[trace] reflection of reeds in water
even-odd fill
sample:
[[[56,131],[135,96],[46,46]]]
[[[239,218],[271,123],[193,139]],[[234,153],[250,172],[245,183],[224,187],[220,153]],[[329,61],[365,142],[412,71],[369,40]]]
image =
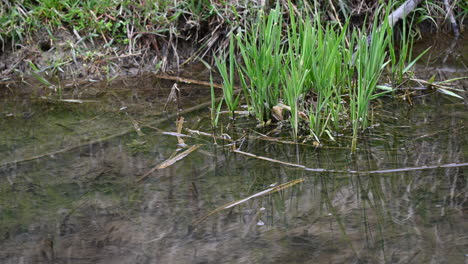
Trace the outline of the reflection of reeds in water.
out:
[[[200,223],[210,216],[215,214],[223,210],[229,209],[234,207],[235,206],[242,204],[252,199],[266,195],[272,194],[277,192],[291,187],[295,185],[304,181],[305,180],[301,178],[296,180],[291,181],[275,186],[271,186],[271,187],[249,196],[236,201],[230,202],[224,205],[219,207],[193,222],[192,227],[196,228]]]
[[[462,252],[467,243],[463,231],[466,226],[463,220],[463,209],[466,204],[466,175],[463,171],[465,165],[466,150],[455,147],[467,143],[460,132],[438,142],[418,137],[413,143],[408,135],[404,144],[399,137],[400,146],[390,145],[380,148],[373,145],[363,146],[350,161],[347,151],[314,151],[309,148],[302,148],[298,152],[296,146],[290,147],[275,143],[267,144],[250,144],[243,151],[250,153],[261,153],[255,156],[271,157],[270,160],[262,158],[262,163],[271,164],[271,173],[264,171],[253,175],[264,178],[271,174],[306,178],[300,188],[294,188],[279,195],[268,196],[267,202],[252,203],[245,205],[246,209],[236,213],[247,218],[246,211],[268,204],[268,221],[264,221],[269,231],[257,231],[264,236],[268,236],[275,243],[281,242],[283,251],[272,253],[275,259],[284,254],[298,256],[313,248],[317,263],[321,263],[327,255],[332,262],[407,263],[425,263],[429,259],[443,260],[448,259],[455,263],[463,260],[463,255],[454,252]],[[296,166],[289,166],[291,162],[299,164],[303,162],[309,167],[325,167],[343,173],[307,172]],[[346,174],[346,165],[354,171],[369,171],[360,175]],[[441,162],[449,165],[436,168],[435,164]],[[247,230],[260,230],[250,226]],[[455,118],[452,126],[458,126]],[[248,160],[252,160],[253,156],[246,156]],[[452,167],[455,163],[463,167]],[[345,156],[341,160],[337,154]],[[440,153],[441,148],[448,151]],[[284,159],[284,163],[276,162]]]

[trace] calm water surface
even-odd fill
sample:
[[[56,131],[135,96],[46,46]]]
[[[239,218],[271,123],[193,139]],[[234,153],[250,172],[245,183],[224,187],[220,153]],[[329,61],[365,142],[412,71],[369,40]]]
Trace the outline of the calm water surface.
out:
[[[374,126],[362,136],[357,153],[351,156],[349,138],[337,136],[337,142],[328,142],[320,149],[309,143],[298,145],[261,140],[258,133],[269,133],[277,138],[273,128],[255,128],[255,120],[239,117],[235,125],[226,129],[227,120],[223,118],[223,132],[231,136],[242,151],[285,162],[340,172],[315,172],[230,152],[229,141],[183,132],[186,146],[201,144],[200,148],[167,168],[157,170],[141,182],[135,182],[152,168],[184,150],[173,132],[177,131],[174,116],[167,116],[179,108],[186,109],[209,100],[209,89],[201,86],[179,84],[180,101],[167,100],[174,82],[144,76],[103,84],[93,84],[65,88],[64,97],[94,100],[80,104],[41,99],[42,92],[27,86],[13,89],[2,87],[0,106],[0,263],[312,263],[468,263],[468,166],[425,169],[421,166],[468,163],[468,110],[466,102],[434,92],[419,92],[411,97],[412,106],[403,100],[383,99],[375,108]],[[430,57],[417,66],[418,76],[429,78],[435,73],[439,79],[467,75],[467,42],[462,41],[451,47],[438,41]],[[209,113],[205,110],[184,115],[184,128],[211,133]],[[248,197],[272,186],[300,179],[304,181],[278,192],[254,198],[232,208],[208,214],[225,204]],[[416,170],[371,173],[365,172],[411,168]],[[194,67],[195,79],[207,73]],[[467,89],[467,82],[458,82],[458,88]],[[350,170],[363,172],[359,174],[345,173]]]

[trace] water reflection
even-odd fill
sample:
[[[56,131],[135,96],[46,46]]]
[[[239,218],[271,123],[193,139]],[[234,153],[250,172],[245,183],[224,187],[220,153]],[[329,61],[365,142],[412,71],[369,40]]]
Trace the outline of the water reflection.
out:
[[[1,102],[6,112],[14,116],[1,115],[1,127],[0,178],[0,263],[11,263],[465,263],[468,245],[468,181],[466,167],[441,168],[378,174],[360,174],[313,172],[232,153],[221,139],[215,145],[210,138],[195,134],[184,140],[187,145],[204,144],[200,149],[165,169],[157,170],[139,185],[135,180],[150,169],[171,157],[179,142],[173,134],[165,134],[160,131],[176,131],[175,118],[157,124],[157,129],[143,128],[140,135],[134,131],[108,140],[37,158],[42,153],[48,153],[134,128],[133,120],[142,125],[160,117],[172,84],[160,85],[147,79],[148,89],[143,86],[109,89],[102,104],[87,107],[39,102],[10,103],[7,98]],[[241,150],[256,155],[315,168],[343,171],[367,171],[468,162],[468,137],[466,104],[436,94],[413,99],[413,106],[391,100],[383,102],[374,121],[376,125],[364,135],[357,153],[351,156],[346,137],[321,149],[306,145],[291,145],[260,140],[252,130],[251,122],[239,119],[234,131],[228,131],[235,139],[245,136]],[[276,193],[255,198],[232,208],[218,212],[195,224],[200,219],[223,204],[241,199],[266,189],[273,183],[279,184],[302,178],[306,181]],[[185,128],[211,132],[207,113],[195,113],[186,117]],[[194,89],[185,91],[194,95],[192,104],[209,99],[209,90]],[[126,105],[129,110],[123,113],[119,110]],[[24,113],[35,113],[25,118]]]

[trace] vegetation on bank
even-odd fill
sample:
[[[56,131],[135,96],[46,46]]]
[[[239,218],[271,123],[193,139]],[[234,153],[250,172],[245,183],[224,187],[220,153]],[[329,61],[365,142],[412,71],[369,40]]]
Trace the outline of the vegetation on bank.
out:
[[[178,46],[182,43],[189,43],[195,47],[197,56],[202,57],[227,46],[229,42],[228,37],[234,30],[246,30],[255,18],[258,10],[268,10],[275,7],[277,2],[288,10],[288,1],[268,1],[264,0],[248,1],[230,0],[226,1],[204,0],[142,0],[138,1],[124,0],[45,0],[41,1],[29,0],[19,0],[15,1],[0,1],[0,35],[1,51],[6,52],[37,43],[42,51],[53,48],[58,41],[57,30],[64,29],[76,37],[70,45],[86,52],[86,48],[103,50],[113,55],[137,53],[145,49],[156,51],[171,58],[177,58]],[[362,23],[366,17],[371,20],[379,6],[388,6],[391,1],[374,0],[370,1],[358,1],[340,0],[336,1],[292,0],[294,11],[301,12],[307,10],[321,13],[323,20],[336,22],[350,20],[354,23]],[[447,19],[447,14],[443,0],[424,0],[416,11],[416,22],[428,21],[438,28]],[[449,1],[452,9],[459,24],[465,24],[468,13],[468,6],[465,1]],[[401,5],[404,0],[393,1],[395,7]]]
[[[281,121],[288,119],[294,136],[307,135],[319,142],[324,138],[332,139],[342,131],[351,130],[353,135],[353,148],[355,148],[358,133],[368,127],[369,104],[374,99],[386,93],[403,81],[412,63],[411,45],[414,34],[410,34],[407,26],[424,22],[440,27],[451,10],[454,14],[455,21],[462,26],[468,13],[468,7],[464,1],[454,1],[448,10],[444,4],[448,1],[425,0],[402,25],[401,38],[394,38],[393,28],[385,19],[389,13],[406,1],[305,1],[268,1],[160,0],[156,1],[98,0],[47,0],[0,1],[0,20],[2,27],[0,34],[1,50],[3,54],[24,50],[29,47],[36,47],[39,53],[61,50],[61,55],[45,61],[35,61],[33,56],[21,56],[17,65],[23,64],[47,86],[54,87],[42,74],[57,75],[68,65],[87,66],[97,62],[104,66],[108,79],[111,71],[119,67],[112,59],[132,58],[138,65],[149,64],[166,71],[171,65],[182,65],[195,59],[208,60],[206,55],[215,55],[213,61],[223,80],[224,103],[233,114],[241,103],[247,103],[250,110],[261,123],[274,119]],[[216,124],[221,104],[213,102],[213,124]],[[235,91],[238,82],[244,93],[242,99]],[[69,37],[60,36],[59,31],[65,32]],[[388,83],[379,89],[378,82]],[[189,53],[180,52],[190,46]]]

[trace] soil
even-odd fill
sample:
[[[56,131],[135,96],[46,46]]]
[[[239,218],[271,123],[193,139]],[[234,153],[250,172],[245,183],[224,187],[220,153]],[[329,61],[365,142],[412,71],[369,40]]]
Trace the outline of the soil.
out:
[[[120,76],[134,76],[141,73],[156,72],[160,71],[169,72],[177,70],[180,65],[186,63],[196,51],[196,45],[188,42],[178,41],[176,52],[171,48],[154,49],[153,45],[144,39],[140,40],[138,51],[128,51],[127,46],[114,44],[110,47],[104,48],[105,43],[80,42],[78,37],[64,28],[58,28],[53,39],[49,38],[47,32],[38,33],[34,39],[20,45],[16,45],[15,49],[11,49],[11,43],[5,45],[4,53],[0,51],[0,80],[14,79],[18,77],[28,76],[32,75],[31,62],[39,69],[39,74],[50,81],[55,79],[64,80],[86,79],[99,80],[105,80]]]

